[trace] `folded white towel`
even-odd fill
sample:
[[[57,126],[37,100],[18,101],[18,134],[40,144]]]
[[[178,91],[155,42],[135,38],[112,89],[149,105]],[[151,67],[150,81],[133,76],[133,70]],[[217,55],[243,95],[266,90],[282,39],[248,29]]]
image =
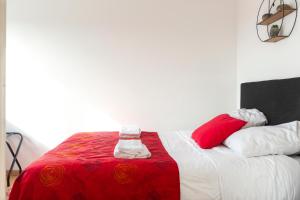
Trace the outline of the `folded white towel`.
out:
[[[117,145],[120,150],[125,151],[138,151],[143,150],[143,144],[140,139],[124,140],[121,139],[119,140]]]
[[[136,158],[147,158],[151,157],[151,154],[148,149],[141,141],[142,140],[119,140],[119,141],[114,150],[114,156],[117,158],[133,159]]]
[[[134,125],[128,125],[121,127],[121,128],[119,132],[120,139],[121,138],[139,138],[141,134],[141,130],[138,126]]]
[[[120,139],[140,139],[140,134],[123,134],[125,133],[121,134],[121,132],[119,135]]]

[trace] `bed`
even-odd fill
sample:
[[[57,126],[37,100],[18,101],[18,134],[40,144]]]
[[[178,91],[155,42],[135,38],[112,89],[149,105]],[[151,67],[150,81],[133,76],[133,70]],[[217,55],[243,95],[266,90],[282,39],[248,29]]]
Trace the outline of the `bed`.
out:
[[[179,199],[178,195],[183,200],[215,200],[219,199],[230,200],[260,200],[280,200],[285,199],[292,200],[296,200],[300,199],[300,156],[295,156],[291,157],[282,155],[266,156],[247,158],[240,156],[225,146],[219,146],[209,150],[202,150],[191,138],[192,130],[188,131],[163,132],[158,134],[160,140],[152,141],[148,141],[150,146],[150,151],[154,151],[159,146],[151,146],[152,142],[160,146],[160,142],[168,154],[177,164],[179,181],[177,185],[176,171],[170,159],[161,160],[154,155],[155,161],[150,159],[146,165],[154,165],[159,167],[156,175],[151,176],[151,169],[148,173],[148,179],[141,179],[137,188],[144,186],[148,188],[150,183],[152,190],[157,190],[164,189],[162,193],[173,194],[174,196],[162,196],[158,191],[152,191],[148,195],[138,198],[128,198],[124,192],[122,199]],[[300,120],[300,78],[277,80],[259,82],[245,83],[241,85],[241,107],[246,108],[257,108],[266,114],[269,121],[269,125],[273,125],[296,120]],[[38,171],[33,169],[37,166],[42,167],[50,163],[56,162],[55,157],[50,162],[47,157],[43,157],[27,168],[17,180],[13,187],[12,191],[11,200],[24,199],[22,193],[30,194],[30,199],[48,199],[45,194],[43,198],[42,189],[35,185],[36,182],[50,181],[50,183],[59,184],[56,180],[60,175],[60,171],[49,172],[47,180],[33,174]],[[68,194],[73,192],[79,195],[61,197],[57,191],[50,187],[45,191],[57,199],[92,199],[84,195],[89,190],[94,188],[95,192],[99,191],[99,198],[93,199],[117,199],[115,198],[101,198],[101,190],[109,190],[110,193],[119,192],[112,187],[114,183],[109,180],[92,173],[97,163],[91,163],[83,158],[79,166],[84,165],[86,169],[92,170],[88,177],[93,177],[93,185],[102,185],[102,187],[86,187],[90,182],[79,181],[75,178],[71,184],[76,184],[66,193]],[[110,165],[114,161],[110,160],[105,160],[108,154],[100,159],[98,164]],[[74,147],[72,153],[77,153],[80,157],[80,152],[81,145]],[[166,181],[169,171],[170,167],[172,170],[172,179]],[[74,170],[68,174],[76,177],[78,172]],[[97,135],[102,133],[92,133],[82,134],[78,135]],[[109,138],[104,139],[101,145],[105,146]],[[147,137],[151,134],[156,133],[143,133],[143,137]],[[126,168],[125,173],[132,173],[132,170]],[[103,186],[103,181],[108,181],[107,186]],[[63,190],[66,184],[58,187]],[[181,194],[175,195],[178,188]],[[102,173],[102,176],[109,173],[109,168],[107,172]],[[118,180],[124,181],[121,176]],[[82,144],[88,144],[84,140]],[[96,156],[91,153],[90,157]],[[121,161],[126,163],[132,161]],[[53,177],[56,178],[53,182]],[[155,179],[158,177],[162,179]]]

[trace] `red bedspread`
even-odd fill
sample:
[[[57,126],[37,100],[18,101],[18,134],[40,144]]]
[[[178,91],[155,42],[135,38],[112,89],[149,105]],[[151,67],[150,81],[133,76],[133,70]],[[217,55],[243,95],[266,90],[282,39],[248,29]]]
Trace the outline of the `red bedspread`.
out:
[[[113,157],[113,151],[118,139],[118,132],[98,132],[94,133],[77,133],[30,165],[17,179],[14,184],[10,196],[9,200],[105,200],[176,200],[180,199],[180,193],[179,174],[177,164],[169,155],[162,145],[157,133],[147,133],[143,132],[141,138],[152,154],[151,159],[135,159],[131,160],[117,159]]]

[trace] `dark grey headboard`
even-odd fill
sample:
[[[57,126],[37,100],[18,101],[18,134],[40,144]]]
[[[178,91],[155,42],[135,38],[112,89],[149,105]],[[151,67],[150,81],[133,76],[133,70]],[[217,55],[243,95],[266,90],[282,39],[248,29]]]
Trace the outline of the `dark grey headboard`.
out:
[[[300,121],[300,77],[298,78],[275,80],[264,81],[258,82],[253,82],[245,83],[241,84],[241,108],[256,108],[263,112],[266,116],[270,125],[274,125],[293,121],[298,120]]]

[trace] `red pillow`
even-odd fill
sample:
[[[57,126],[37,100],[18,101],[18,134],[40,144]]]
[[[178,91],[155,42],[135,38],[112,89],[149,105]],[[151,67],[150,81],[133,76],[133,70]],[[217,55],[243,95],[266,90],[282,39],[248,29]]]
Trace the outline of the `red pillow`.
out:
[[[198,128],[193,132],[192,137],[199,145],[201,148],[205,149],[209,149],[215,147],[219,145],[228,137],[235,132],[241,129],[247,122],[239,119],[234,118],[227,114],[223,114],[214,118],[208,122],[204,124]]]

